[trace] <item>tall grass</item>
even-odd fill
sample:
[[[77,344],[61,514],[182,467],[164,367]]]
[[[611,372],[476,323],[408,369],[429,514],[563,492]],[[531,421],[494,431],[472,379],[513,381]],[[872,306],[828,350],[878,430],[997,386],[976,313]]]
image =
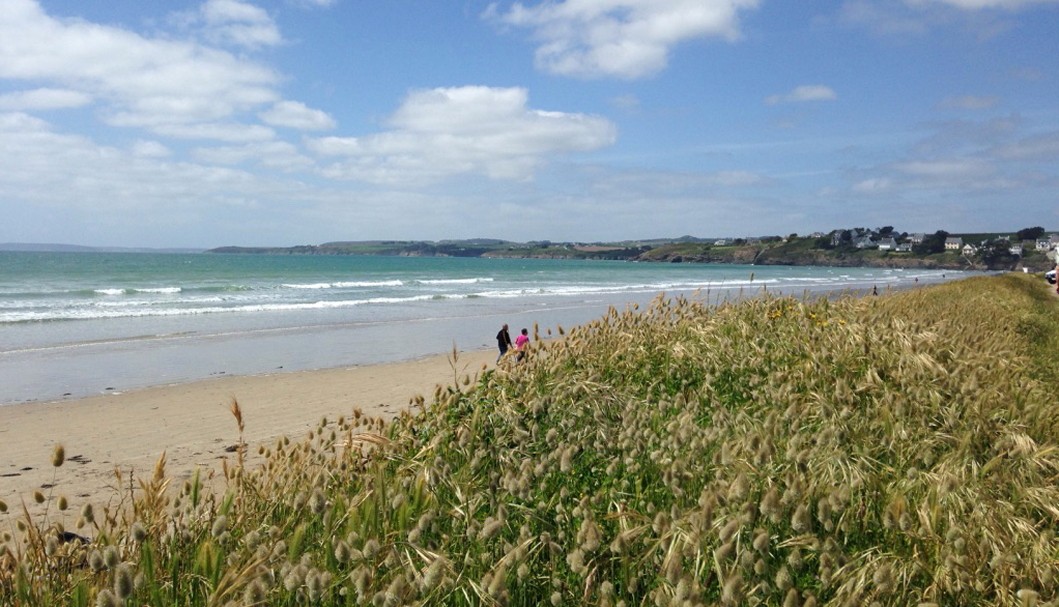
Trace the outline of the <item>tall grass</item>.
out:
[[[23,533],[5,535],[0,562],[0,605],[602,605],[1056,605],[1059,567],[1059,412],[1051,385],[1059,371],[1059,301],[1027,276],[977,278],[872,298],[803,300],[767,296],[719,307],[662,298],[644,311],[612,312],[553,341],[537,342],[528,360],[455,383],[388,424],[354,411],[340,420],[322,420],[307,438],[260,446],[261,466],[237,463],[223,471],[227,492],[208,492],[198,475],[173,492],[161,458],[152,478],[140,481],[130,508],[97,512],[84,503],[75,530],[91,541],[71,539],[56,521],[22,518]]]

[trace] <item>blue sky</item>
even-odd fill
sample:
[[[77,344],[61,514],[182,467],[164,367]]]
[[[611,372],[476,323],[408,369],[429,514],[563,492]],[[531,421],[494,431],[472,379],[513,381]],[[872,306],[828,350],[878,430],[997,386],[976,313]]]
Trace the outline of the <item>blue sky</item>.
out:
[[[682,236],[753,236],[889,226],[909,232],[971,232],[1059,226],[1059,0],[565,0],[513,2],[484,0],[244,0],[96,2],[77,0],[0,0],[0,242],[57,242],[102,246],[192,247],[314,244],[333,240],[491,238],[590,241]]]

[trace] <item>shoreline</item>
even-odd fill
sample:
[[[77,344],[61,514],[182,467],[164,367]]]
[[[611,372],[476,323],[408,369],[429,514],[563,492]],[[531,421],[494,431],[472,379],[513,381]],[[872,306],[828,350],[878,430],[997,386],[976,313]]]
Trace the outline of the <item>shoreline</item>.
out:
[[[9,511],[0,514],[0,528],[6,528],[23,516],[23,500],[34,520],[47,511],[50,519],[72,528],[85,501],[101,507],[128,499],[133,477],[149,478],[163,452],[166,459],[166,475],[178,487],[199,468],[205,476],[220,471],[225,460],[234,463],[241,432],[230,408],[233,399],[238,401],[246,425],[242,437],[248,462],[255,461],[260,445],[271,447],[280,436],[294,439],[316,429],[325,417],[330,424],[358,409],[366,416],[390,420],[406,410],[417,395],[430,402],[436,387],[456,386],[466,375],[473,378],[486,369],[495,368],[496,349],[479,343],[467,349],[458,349],[455,369],[450,360],[452,351],[390,362],[345,364],[330,368],[275,370],[262,373],[222,375],[94,395],[21,402],[0,406],[0,499],[6,503]],[[54,446],[63,445],[67,460],[59,469],[50,465]],[[58,513],[56,503],[61,495],[71,504],[66,512]],[[917,284],[887,285],[889,291],[928,285],[927,281]],[[46,499],[40,504],[33,502],[33,491],[40,491]],[[815,292],[815,296],[830,296],[849,291]],[[567,330],[580,323],[566,324]]]
[[[237,399],[246,426],[242,434],[248,459],[256,458],[259,445],[270,446],[282,436],[294,438],[317,428],[325,417],[331,425],[341,416],[350,417],[357,408],[367,417],[393,419],[418,395],[430,401],[436,387],[454,386],[465,376],[475,377],[487,368],[495,368],[496,349],[459,351],[454,368],[450,353],[400,362],[238,376],[233,375],[82,398],[13,404],[0,407],[0,499],[7,504],[7,513],[0,513],[0,529],[6,529],[23,516],[22,502],[36,521],[47,511],[49,521],[58,521],[71,530],[81,508],[87,501],[98,507],[127,500],[132,478],[149,478],[160,456],[165,455],[167,475],[177,487],[199,467],[205,477],[221,470],[224,460],[235,461],[234,448],[241,434],[229,406]],[[58,469],[51,465],[53,449],[62,444],[67,459]],[[60,496],[68,498],[69,508],[61,513],[56,505]],[[45,495],[44,503],[34,503],[35,490]]]

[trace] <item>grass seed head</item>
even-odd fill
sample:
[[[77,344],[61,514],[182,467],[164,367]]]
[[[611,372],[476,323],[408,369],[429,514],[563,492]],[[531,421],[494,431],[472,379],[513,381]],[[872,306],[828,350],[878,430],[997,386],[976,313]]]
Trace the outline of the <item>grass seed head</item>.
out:
[[[92,571],[97,572],[102,571],[106,565],[103,556],[100,551],[94,550],[89,553],[88,564]]]
[[[571,569],[574,573],[581,574],[581,573],[585,566],[584,559],[584,553],[579,547],[567,555],[566,560]]]
[[[796,508],[791,520],[791,526],[794,531],[801,533],[808,531],[811,524],[811,520],[808,508],[803,504],[799,504]]]
[[[351,555],[350,546],[344,540],[340,540],[335,544],[334,554],[336,561],[343,564],[349,562]]]
[[[147,535],[147,530],[142,522],[137,521],[133,525],[131,529],[131,535],[136,542],[141,543],[146,539]]]
[[[1033,589],[1024,588],[1017,591],[1016,595],[1020,602],[1019,604],[1023,607],[1035,607],[1038,605],[1039,597],[1039,593]]]
[[[762,499],[759,508],[762,515],[767,517],[774,523],[778,522],[782,514],[779,491],[774,485],[766,493]]]
[[[112,545],[107,545],[103,551],[103,560],[106,568],[113,570],[121,563],[120,555],[116,547]]]
[[[314,602],[318,602],[324,591],[327,576],[319,572],[314,569],[310,569],[306,575],[305,579],[305,583],[310,601]]]
[[[873,577],[873,582],[878,592],[885,594],[889,594],[893,589],[894,578],[892,569],[889,563],[883,563],[876,568]]]
[[[61,444],[57,444],[53,450],[51,461],[52,465],[57,468],[62,466],[65,460],[65,449]]]
[[[733,518],[720,529],[719,538],[722,542],[726,542],[739,532],[741,524],[737,518]]]
[[[735,605],[740,603],[743,598],[743,581],[740,575],[734,574],[726,579],[722,588],[721,599],[723,604],[728,605]]]
[[[717,561],[724,562],[731,558],[735,550],[735,541],[727,541],[714,551],[714,555]]]
[[[259,579],[255,579],[244,588],[243,598],[245,605],[257,605],[262,603],[265,601],[267,594],[267,590],[263,582]]]
[[[134,575],[131,565],[122,563],[117,569],[114,578],[114,592],[118,599],[124,601],[132,595],[134,588]]]
[[[96,602],[96,607],[121,607],[121,600],[116,596],[113,593],[110,589],[104,589],[97,595]]]
[[[790,567],[795,570],[799,570],[804,563],[803,557],[800,548],[794,547],[788,555],[787,562]]]
[[[211,528],[211,535],[215,538],[221,537],[227,530],[227,517],[224,515],[219,515],[214,521]]]
[[[762,529],[758,529],[753,542],[753,548],[764,555],[768,550],[769,542],[769,536],[768,532]]]

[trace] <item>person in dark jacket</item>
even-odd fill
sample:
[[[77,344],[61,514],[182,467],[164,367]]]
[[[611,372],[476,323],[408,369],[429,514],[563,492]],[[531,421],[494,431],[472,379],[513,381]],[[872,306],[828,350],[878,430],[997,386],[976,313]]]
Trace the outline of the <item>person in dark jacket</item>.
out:
[[[507,324],[504,324],[496,336],[499,352],[497,359],[497,363],[501,359],[512,346],[511,338],[509,332],[509,328]]]

